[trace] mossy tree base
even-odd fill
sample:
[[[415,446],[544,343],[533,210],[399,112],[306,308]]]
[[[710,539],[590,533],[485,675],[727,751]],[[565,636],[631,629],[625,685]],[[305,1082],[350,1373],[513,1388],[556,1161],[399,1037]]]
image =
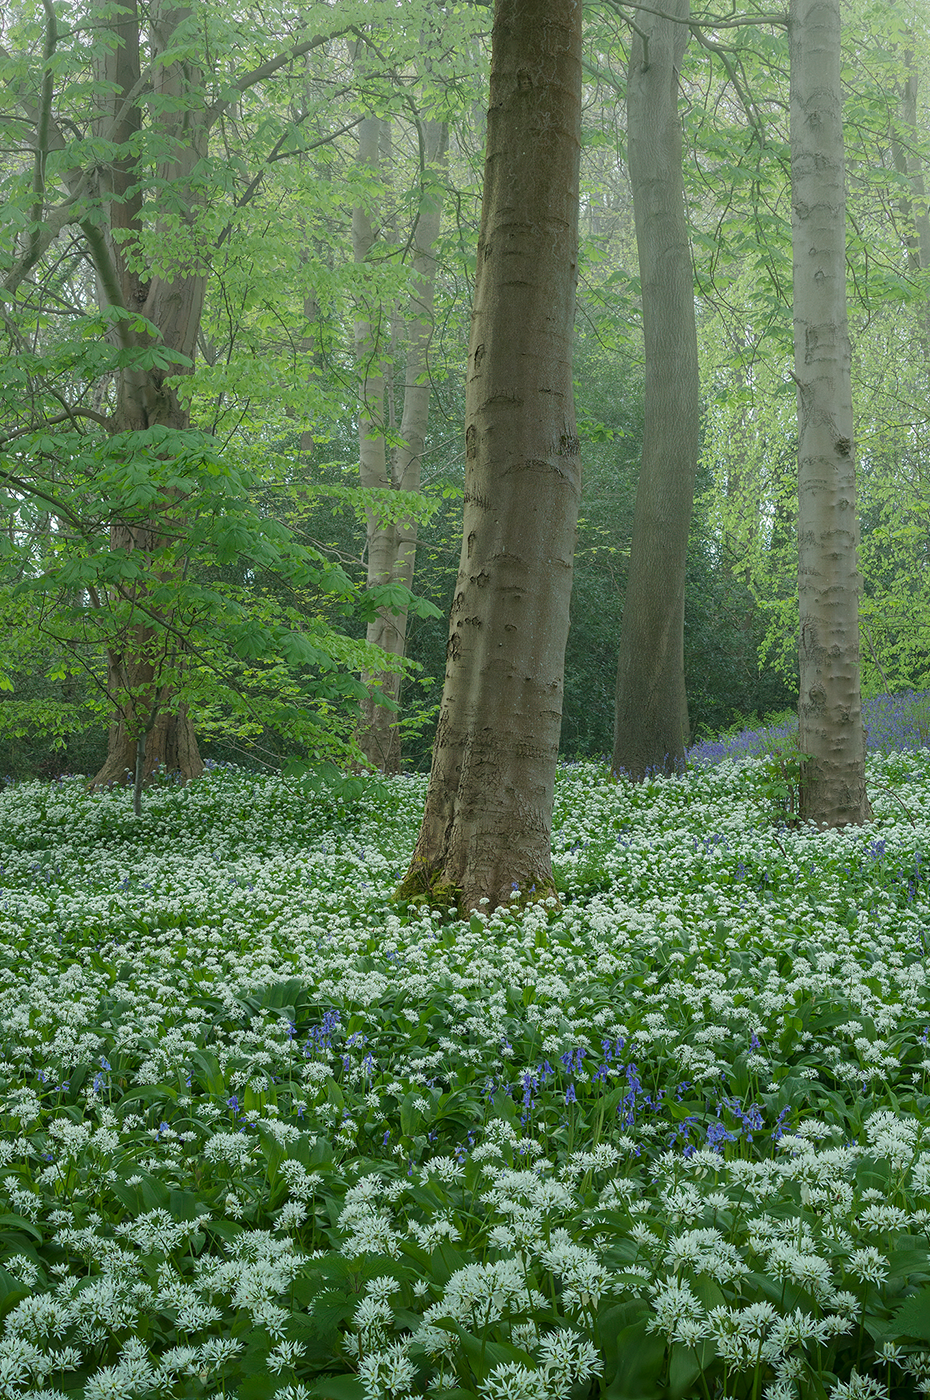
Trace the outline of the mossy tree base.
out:
[[[502,891],[496,899],[486,894],[475,901],[474,896],[468,897],[462,882],[450,879],[445,869],[428,866],[415,860],[393,896],[397,901],[444,911],[465,918],[475,908],[484,913],[489,913],[502,905],[515,910],[531,905],[551,901],[561,904],[556,886],[551,876],[541,882],[535,881],[522,888],[512,881],[509,891]]]

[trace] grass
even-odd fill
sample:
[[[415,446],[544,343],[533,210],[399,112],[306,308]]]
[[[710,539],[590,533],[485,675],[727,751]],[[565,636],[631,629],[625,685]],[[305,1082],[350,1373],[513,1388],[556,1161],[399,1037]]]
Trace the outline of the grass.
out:
[[[293,794],[278,781],[221,768],[188,789],[156,788],[138,821],[125,792],[88,795],[79,779],[7,786],[0,805],[0,1397],[192,1397],[486,1400],[914,1397],[930,1390],[930,989],[927,978],[930,751],[889,745],[869,757],[874,824],[827,834],[781,824],[764,756],[727,758],[637,786],[613,782],[599,764],[569,764],[559,771],[553,849],[561,905],[462,920],[390,904],[416,833],[426,781],[418,776],[368,784],[356,801]]]

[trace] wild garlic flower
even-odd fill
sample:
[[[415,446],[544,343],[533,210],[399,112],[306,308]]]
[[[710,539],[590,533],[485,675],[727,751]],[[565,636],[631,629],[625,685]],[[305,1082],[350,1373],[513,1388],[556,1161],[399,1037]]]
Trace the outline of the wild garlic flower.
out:
[[[441,1299],[427,1308],[421,1328],[413,1335],[417,1341],[421,1341],[421,1334],[440,1318],[449,1318],[471,1329],[489,1326],[503,1317],[531,1313],[546,1305],[539,1291],[527,1289],[523,1267],[515,1259],[505,1259],[485,1265],[472,1263],[454,1272],[446,1284]]]
[[[368,1296],[361,1299],[356,1308],[353,1318],[354,1325],[363,1336],[365,1349],[370,1348],[373,1344],[373,1339],[386,1336],[387,1330],[393,1320],[394,1313],[391,1304],[386,1299]]]
[[[504,1362],[494,1367],[481,1385],[479,1393],[481,1400],[550,1400],[551,1394],[544,1372],[536,1368],[528,1368],[518,1362]]]
[[[353,1211],[351,1219],[351,1232],[340,1248],[340,1253],[346,1258],[354,1258],[367,1254],[386,1254],[392,1257],[398,1257],[400,1250],[399,1241],[400,1237],[392,1227],[391,1217],[384,1211],[372,1211],[363,1214]],[[346,1211],[340,1217],[340,1224],[344,1226]]]
[[[301,1201],[287,1201],[279,1210],[276,1222],[276,1228],[280,1230],[293,1230],[299,1228],[307,1219],[307,1208]]]
[[[856,1368],[852,1368],[848,1382],[836,1382],[828,1392],[829,1400],[887,1400],[888,1391],[887,1384],[875,1379],[860,1375]]]
[[[669,1240],[663,1261],[667,1269],[676,1270],[684,1264],[700,1273],[707,1273],[721,1281],[731,1280],[749,1272],[749,1268],[733,1245],[726,1241],[717,1228],[692,1229]]]
[[[387,1397],[398,1397],[404,1394],[415,1381],[415,1369],[403,1342],[398,1342],[362,1360],[359,1366],[359,1376],[368,1400],[383,1400]]]
[[[674,1275],[669,1275],[665,1283],[654,1285],[650,1291],[652,1295],[653,1316],[648,1319],[646,1326],[648,1331],[662,1332],[671,1336],[679,1322],[683,1320],[702,1322],[706,1311],[693,1292],[687,1280],[682,1280]]]
[[[882,1283],[887,1277],[890,1269],[890,1265],[887,1257],[874,1247],[870,1246],[853,1251],[848,1264],[848,1271],[864,1282]]]
[[[275,1374],[280,1374],[282,1370],[292,1368],[297,1361],[305,1354],[306,1346],[298,1341],[285,1341],[278,1342],[268,1355],[266,1365]]]

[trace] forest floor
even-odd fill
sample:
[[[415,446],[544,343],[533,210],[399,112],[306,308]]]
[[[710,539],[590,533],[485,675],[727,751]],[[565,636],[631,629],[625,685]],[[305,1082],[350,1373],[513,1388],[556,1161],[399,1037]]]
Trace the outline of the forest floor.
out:
[[[559,768],[553,854],[561,903],[457,920],[390,901],[415,841],[426,778],[371,781],[355,801],[291,791],[279,780],[221,767],[185,790],[166,785],[148,793],[138,821],[125,791],[88,794],[79,778],[7,786],[0,806],[0,1396],[205,1397],[359,1400],[429,1395],[441,1400],[729,1396],[915,1396],[930,1371],[930,883],[930,750],[900,736],[869,756],[870,827],[822,833],[790,822],[795,764],[790,750],[731,759],[696,750],[691,771],[630,786],[589,761]]]

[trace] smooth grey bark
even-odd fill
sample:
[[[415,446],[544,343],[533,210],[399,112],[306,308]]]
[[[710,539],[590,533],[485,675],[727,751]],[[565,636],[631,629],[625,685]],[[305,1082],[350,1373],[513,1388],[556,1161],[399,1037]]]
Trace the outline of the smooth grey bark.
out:
[[[470,909],[483,903],[489,910],[516,897],[540,898],[553,894],[550,837],[580,480],[580,460],[572,391],[571,344],[576,282],[581,96],[581,0],[498,0],[493,31],[491,84],[482,211],[466,388],[466,467],[462,551],[451,616],[444,687],[424,817],[411,866],[397,894]]]
[[[645,361],[644,436],[618,656],[613,771],[640,780],[652,771],[673,771],[683,766],[690,731],[684,675],[685,567],[699,445],[699,380],[692,265],[685,212],[678,93],[679,68],[689,37],[689,0],[671,0],[662,8],[681,22],[646,11],[637,12],[627,83],[628,158],[641,282]]]
[[[801,815],[825,828],[867,821],[871,814],[865,787],[865,741],[861,714],[858,603],[861,581],[858,570],[854,430],[845,274],[845,208],[839,0],[791,0],[789,15],[790,65],[790,105],[795,371],[798,404],[800,749],[810,757],[802,764]]]

